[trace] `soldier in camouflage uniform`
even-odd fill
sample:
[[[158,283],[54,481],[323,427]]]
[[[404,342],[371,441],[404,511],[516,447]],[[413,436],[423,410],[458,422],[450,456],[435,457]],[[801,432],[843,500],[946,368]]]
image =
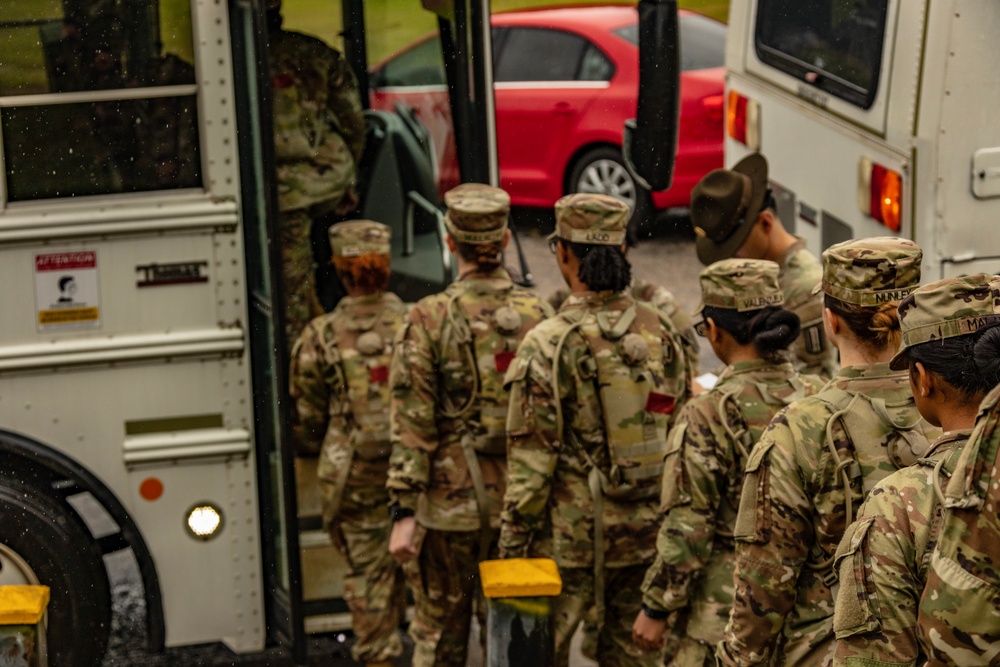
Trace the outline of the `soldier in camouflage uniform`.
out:
[[[398,561],[405,563],[414,590],[415,614],[409,633],[415,642],[414,666],[464,666],[474,600],[478,591],[478,562],[495,554],[500,504],[505,489],[507,392],[502,379],[522,338],[532,327],[553,313],[545,300],[514,284],[501,265],[501,250],[509,243],[509,196],[502,190],[482,184],[464,184],[446,193],[448,245],[457,254],[460,278],[443,292],[418,301],[399,334],[391,368],[393,449],[388,481],[394,524],[390,549]],[[486,620],[482,603],[476,605],[481,619]]]
[[[897,370],[908,369],[913,395],[924,419],[945,431],[921,460],[888,476],[872,489],[856,521],[848,529],[838,549],[836,563],[841,578],[833,621],[837,640],[835,659],[836,665],[922,665],[931,657],[943,662],[985,664],[1000,657],[1000,633],[990,641],[961,645],[958,660],[935,655],[938,640],[917,631],[917,608],[940,531],[943,509],[939,500],[956,466],[975,423],[981,400],[1000,380],[1000,279],[980,273],[969,277],[947,279],[923,286],[904,299],[899,308],[903,344],[889,366]],[[1000,395],[999,389],[985,408],[989,409]],[[994,620],[993,627],[1000,632],[1000,620]],[[995,615],[994,600],[989,611]]]
[[[641,604],[635,593],[654,556],[659,488],[667,429],[674,413],[688,397],[690,388],[679,334],[664,314],[627,294],[631,272],[623,253],[629,207],[611,196],[575,193],[557,201],[556,254],[560,269],[572,292],[556,316],[533,329],[522,343],[505,379],[511,392],[508,432],[508,486],[504,501],[500,544],[502,556],[553,557],[560,569],[564,587],[553,608],[556,665],[567,665],[570,639],[590,607],[597,607],[597,659],[603,667],[655,665],[656,658],[631,641],[631,623]]]
[[[1000,386],[992,390],[982,404],[975,430],[955,463],[955,470],[944,492],[945,513],[939,539],[932,555],[926,584],[919,602],[917,623],[921,647],[927,652],[928,664],[966,666],[1000,663],[1000,618],[996,612],[1000,607],[1000,520],[996,509],[1000,501]]]
[[[398,630],[405,608],[404,574],[388,552],[390,524],[386,511],[389,497],[385,487],[390,455],[388,373],[394,338],[405,318],[407,309],[397,296],[385,291],[389,280],[390,229],[381,223],[366,221],[349,221],[332,226],[329,233],[335,268],[348,293],[332,312],[310,321],[293,348],[291,374],[291,395],[296,403],[302,439],[322,444],[318,472],[324,524],[349,566],[343,586],[357,640],[351,649],[355,659],[370,666],[386,667],[401,654],[402,646]]]
[[[730,257],[774,260],[779,266],[781,285],[785,300],[785,307],[800,317],[802,331],[793,349],[793,363],[800,372],[818,375],[828,380],[837,370],[836,350],[825,337],[822,320],[822,299],[812,292],[822,273],[818,259],[806,249],[804,240],[787,232],[776,212],[776,204],[768,183],[768,167],[766,159],[761,154],[751,154],[730,169],[717,169],[707,174],[691,192],[691,216],[696,236],[696,248],[699,260],[705,265]]]
[[[897,468],[914,463],[926,449],[928,425],[922,421],[915,407],[906,372],[892,372],[887,363],[897,349],[899,337],[898,302],[918,286],[922,253],[912,241],[893,238],[872,238],[836,244],[823,253],[824,322],[827,336],[839,349],[843,367],[821,392],[789,405],[776,416],[749,455],[735,531],[736,547],[735,591],[732,613],[717,654],[723,665],[831,665],[834,646],[832,622],[835,550],[867,491]]]
[[[307,322],[323,312],[315,288],[315,266],[311,243],[311,228],[315,219],[331,212],[342,214],[350,212],[359,204],[354,189],[356,169],[364,147],[364,121],[358,85],[354,74],[340,53],[316,38],[281,29],[281,0],[267,0],[269,67],[272,84],[274,131],[278,204],[281,215],[282,280],[285,299],[286,340],[290,346]]]
[[[733,531],[743,480],[743,472],[749,452],[780,407],[820,390],[823,382],[816,376],[799,376],[783,352],[799,336],[799,317],[783,308],[778,266],[771,261],[730,259],[714,263],[701,272],[702,320],[698,325],[720,359],[728,364],[713,389],[692,399],[683,409],[668,441],[661,499],[663,518],[657,540],[657,557],[642,583],[643,609],[632,628],[636,641],[650,650],[661,647],[668,619],[674,634],[682,637],[678,645],[667,647],[669,665],[691,667],[715,665],[714,646],[721,640],[732,603]]]

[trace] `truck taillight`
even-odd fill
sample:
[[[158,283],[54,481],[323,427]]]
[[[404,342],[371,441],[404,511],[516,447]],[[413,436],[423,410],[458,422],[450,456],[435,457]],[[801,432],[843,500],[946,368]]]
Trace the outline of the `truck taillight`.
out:
[[[867,158],[862,158],[859,167],[858,203],[862,211],[880,222],[893,232],[899,232],[901,228],[901,212],[902,178],[900,174]]]
[[[727,133],[729,137],[745,145],[752,150],[760,150],[760,130],[759,105],[755,102],[733,90],[728,93],[727,108]]]

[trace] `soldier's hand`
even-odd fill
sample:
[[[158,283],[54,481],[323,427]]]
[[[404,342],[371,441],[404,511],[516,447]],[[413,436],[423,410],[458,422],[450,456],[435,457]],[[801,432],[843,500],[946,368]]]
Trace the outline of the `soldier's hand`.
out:
[[[663,637],[667,619],[653,619],[646,615],[645,611],[640,611],[637,616],[633,625],[633,640],[642,650],[650,651],[662,649],[663,645]]]
[[[415,517],[410,516],[398,520],[393,523],[389,544],[389,550],[395,561],[400,564],[404,564],[416,557],[417,553],[415,542],[416,521]]]

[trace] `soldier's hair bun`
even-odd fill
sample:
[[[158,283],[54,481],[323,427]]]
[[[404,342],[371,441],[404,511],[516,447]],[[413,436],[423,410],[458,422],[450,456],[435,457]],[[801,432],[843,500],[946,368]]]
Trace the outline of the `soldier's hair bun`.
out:
[[[800,318],[794,313],[785,309],[769,308],[753,319],[750,324],[753,337],[753,343],[762,356],[767,353],[785,350],[795,341],[801,332]]]
[[[989,383],[991,387],[1000,384],[1000,325],[995,325],[982,331],[974,345],[973,354],[975,365],[978,373],[984,376],[984,380]]]

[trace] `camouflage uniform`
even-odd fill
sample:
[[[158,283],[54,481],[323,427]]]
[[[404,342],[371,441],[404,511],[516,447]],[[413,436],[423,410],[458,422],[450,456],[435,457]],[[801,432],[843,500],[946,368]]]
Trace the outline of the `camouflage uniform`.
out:
[[[287,340],[291,344],[308,321],[323,312],[315,290],[315,267],[310,240],[313,220],[335,209],[354,182],[356,168],[364,146],[364,124],[360,95],[354,74],[341,54],[318,39],[298,33],[282,30],[276,10],[281,2],[270,0],[268,6],[271,11],[269,37],[269,68],[272,84],[278,205],[281,213],[282,271]]]
[[[564,586],[554,608],[556,665],[567,665],[570,639],[585,614],[596,605],[599,630],[597,658],[603,666],[655,664],[655,656],[643,653],[631,640],[631,622],[640,608],[635,591],[654,556],[658,495],[666,433],[673,413],[688,398],[689,386],[679,335],[664,314],[622,292],[578,292],[566,299],[557,316],[535,327],[523,341],[505,379],[510,385],[511,401],[507,424],[509,448],[508,488],[504,499],[500,545],[503,556],[551,557],[558,563]],[[615,245],[623,244],[629,208],[608,196],[576,194],[567,196],[556,203],[558,236],[579,243]]]
[[[696,237],[696,248],[700,261],[707,265],[718,260],[735,256],[746,241],[765,206],[769,192],[767,160],[756,152],[746,157],[730,170],[719,169],[709,172],[691,191],[691,215]],[[802,331],[793,348],[793,363],[800,372],[830,379],[838,367],[836,351],[825,336],[822,321],[822,298],[811,292],[823,276],[817,257],[805,249],[804,239],[796,236],[796,241],[778,262],[781,269],[780,283],[785,296],[785,307],[798,315],[801,321]]]
[[[943,509],[939,499],[957,465],[970,430],[949,432],[935,443],[930,453],[916,465],[890,475],[873,489],[856,521],[846,532],[837,553],[840,586],[833,623],[838,638],[835,665],[897,664],[908,665],[924,664],[929,658],[961,664],[962,660],[939,655],[929,634],[917,630],[918,605],[940,533]],[[907,349],[913,346],[967,334],[1000,324],[1000,280],[982,273],[974,276],[942,280],[922,287],[903,300],[899,308],[903,345],[890,364],[895,369],[908,368]],[[988,642],[959,645],[959,655],[969,664],[985,664],[1000,654],[999,631],[990,655]],[[1000,398],[1000,390],[994,390],[981,407],[981,415]],[[994,620],[994,627],[1000,631],[1000,620]]]
[[[684,408],[668,440],[661,501],[664,516],[657,539],[657,556],[642,585],[644,613],[653,618],[664,618],[673,613],[672,628],[681,638],[678,646],[667,646],[672,665],[698,667],[714,663],[714,645],[721,640],[732,603],[732,579],[734,556],[732,537],[743,480],[743,471],[749,452],[775,413],[789,402],[815,393],[823,382],[815,376],[800,376],[789,363],[774,364],[761,358],[728,365],[712,390],[691,399]],[[783,304],[783,297],[778,281],[778,266],[770,261],[731,259],[713,263],[700,274],[704,305],[746,312]]]
[[[398,631],[405,608],[404,574],[387,552],[390,524],[386,511],[389,496],[385,488],[389,453],[389,400],[388,367],[393,340],[406,315],[406,306],[392,293],[343,298],[334,311],[310,321],[295,344],[292,357],[291,394],[296,403],[303,439],[323,442],[318,471],[325,526],[349,567],[343,584],[357,641],[352,648],[354,659],[369,663],[388,661],[401,655],[402,647]],[[361,257],[368,254],[389,255],[389,227],[369,221],[351,221],[332,226],[329,233],[335,257]]]
[[[1000,521],[996,510],[1000,500],[1000,387],[993,389],[981,405],[976,427],[966,446],[961,450],[944,493],[945,510],[942,529],[932,556],[926,584],[919,601],[917,621],[920,646],[927,652],[928,664],[968,666],[1000,663],[1000,566]]]
[[[632,298],[638,301],[647,302],[668,317],[682,337],[682,341],[688,366],[693,375],[697,375],[700,361],[700,348],[690,315],[683,310],[673,294],[665,288],[641,279],[634,279],[630,291]],[[549,296],[548,301],[557,311],[570,295],[568,288],[561,288]]]
[[[843,367],[820,393],[790,405],[776,416],[752,451],[745,473],[745,480],[735,529],[736,547],[735,592],[732,613],[717,655],[723,665],[830,665],[834,648],[832,623],[834,574],[831,557],[866,492],[901,465],[912,463],[922,454],[930,427],[920,419],[911,396],[907,372],[892,372],[886,363]],[[921,252],[913,242],[892,238],[875,238],[837,244],[824,253],[823,291],[844,302],[869,307],[904,297],[918,283]]]
[[[515,285],[501,267],[490,272],[470,271],[442,292],[417,302],[399,335],[391,369],[393,446],[388,483],[393,505],[417,516],[419,557],[415,567],[408,567],[414,590],[416,613],[409,631],[415,642],[414,665],[464,665],[476,582],[477,561],[487,558],[484,548],[494,551],[499,508],[505,487],[506,461],[505,422],[508,398],[501,378],[526,332],[553,312],[543,299]],[[469,244],[498,242],[505,237],[510,200],[504,191],[479,184],[465,184],[446,193],[448,233],[458,242]],[[482,532],[492,529],[485,546]]]

